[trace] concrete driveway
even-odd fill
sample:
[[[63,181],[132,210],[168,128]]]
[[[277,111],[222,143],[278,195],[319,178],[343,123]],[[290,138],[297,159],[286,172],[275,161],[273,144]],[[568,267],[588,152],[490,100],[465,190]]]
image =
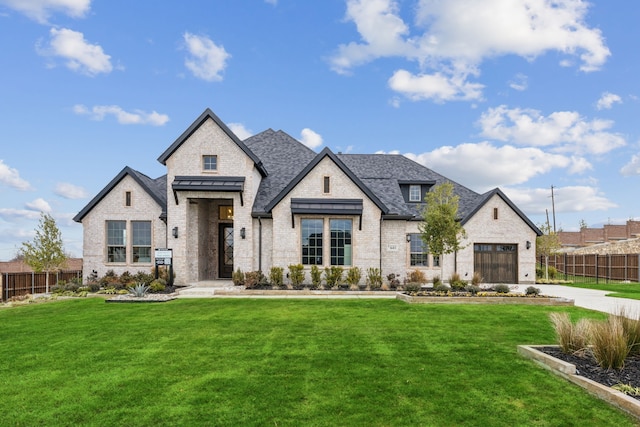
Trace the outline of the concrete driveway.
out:
[[[611,292],[605,291],[571,287],[559,285],[551,285],[537,284],[534,286],[539,288],[542,294],[573,299],[576,306],[612,314],[618,314],[622,308],[633,318],[638,318],[640,315],[640,300],[634,300],[622,298],[606,297],[605,295]],[[520,286],[519,287],[526,289],[526,287]]]

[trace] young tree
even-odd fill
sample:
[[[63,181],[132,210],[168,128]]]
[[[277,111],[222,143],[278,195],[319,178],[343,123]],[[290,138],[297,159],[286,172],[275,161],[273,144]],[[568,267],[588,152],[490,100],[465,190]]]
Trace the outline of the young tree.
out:
[[[423,241],[433,255],[439,256],[456,252],[464,247],[460,242],[466,237],[466,233],[459,220],[457,214],[459,203],[459,196],[454,195],[454,186],[449,181],[435,186],[426,194],[425,199],[426,205],[422,213],[423,220],[418,226]],[[443,260],[441,256],[441,267],[443,267]]]
[[[536,237],[536,250],[537,254],[545,257],[545,279],[548,280],[550,275],[548,274],[549,268],[549,257],[560,249],[561,245],[558,235],[551,228],[548,224],[539,227],[543,234],[544,235]]]
[[[57,226],[55,221],[51,215],[46,213],[41,213],[39,224],[36,230],[36,234],[32,242],[23,242],[22,246],[19,250],[19,255],[24,257],[25,262],[36,272],[46,272],[46,292],[49,293],[49,273],[58,269],[66,262],[66,256],[64,252],[61,233]]]

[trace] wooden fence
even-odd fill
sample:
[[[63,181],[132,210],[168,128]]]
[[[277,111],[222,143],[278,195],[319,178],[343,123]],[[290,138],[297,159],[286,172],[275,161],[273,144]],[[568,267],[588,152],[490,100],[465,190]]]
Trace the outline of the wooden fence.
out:
[[[11,297],[22,296],[29,294],[37,294],[46,292],[46,277],[47,273],[42,273],[23,272],[19,273],[0,273],[0,301],[8,301]],[[82,278],[82,270],[72,271],[62,271],[49,273],[49,286],[50,288],[58,283],[58,281],[68,281],[75,278]]]
[[[585,255],[563,254],[549,256],[549,266],[555,267],[560,275],[565,279],[575,279],[579,280],[583,278],[587,282],[592,281],[597,283],[601,281],[606,282],[612,281],[617,282],[627,281],[632,282],[640,282],[640,254],[611,254],[601,255],[593,254]],[[540,263],[543,267],[545,263],[544,257],[540,257]]]

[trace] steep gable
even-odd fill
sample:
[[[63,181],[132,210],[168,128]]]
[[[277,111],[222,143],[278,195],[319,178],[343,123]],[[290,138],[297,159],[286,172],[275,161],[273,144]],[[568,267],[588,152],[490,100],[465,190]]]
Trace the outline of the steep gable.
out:
[[[136,183],[140,185],[143,189],[162,209],[162,213],[161,218],[166,218],[166,175],[155,179],[153,179],[127,166],[120,171],[112,181],[107,184],[72,220],[79,222],[102,200],[111,192],[114,187],[123,180],[126,176],[130,176]]]
[[[475,206],[473,210],[468,213],[462,220],[463,226],[468,221],[484,206],[488,203],[490,199],[496,196],[502,199],[539,237],[543,234],[539,228],[512,202],[498,187],[485,193],[481,196],[482,198],[479,203]]]

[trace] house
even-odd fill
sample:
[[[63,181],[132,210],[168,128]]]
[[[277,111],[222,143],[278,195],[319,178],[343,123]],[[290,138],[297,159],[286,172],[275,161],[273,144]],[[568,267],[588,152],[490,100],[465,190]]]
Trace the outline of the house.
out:
[[[418,268],[430,279],[439,275],[445,282],[455,270],[466,280],[478,271],[487,283],[535,283],[535,238],[542,233],[499,188],[481,195],[455,182],[454,192],[460,197],[459,216],[467,234],[464,250],[440,258],[428,253],[418,234],[425,194],[435,185],[449,181],[443,176],[401,155],[334,153],[328,148],[316,153],[282,131],[267,130],[242,141],[208,108],[157,158],[166,168],[166,175],[153,179],[127,166],[75,216],[74,220],[83,224],[85,276],[94,269],[97,273],[148,270],[154,267],[156,248],[170,248],[177,285],[186,285],[200,281],[230,278],[233,270],[268,272],[271,267],[302,263],[309,270],[312,265],[323,267],[334,265],[381,269],[383,277],[391,273],[402,276]]]

